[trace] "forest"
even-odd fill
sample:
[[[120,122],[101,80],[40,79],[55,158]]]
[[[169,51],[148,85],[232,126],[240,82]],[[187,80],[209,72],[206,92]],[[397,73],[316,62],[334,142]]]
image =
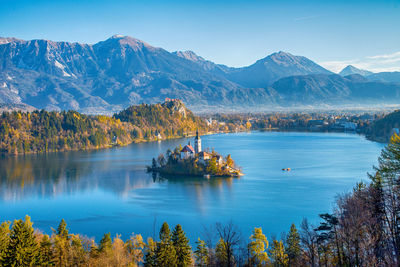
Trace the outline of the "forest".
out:
[[[395,128],[399,129],[400,127],[400,110],[397,110],[391,113],[390,113],[385,116],[380,118],[372,123],[370,127],[367,129],[366,134],[369,139],[381,142],[388,142],[393,134],[393,129]]]
[[[292,225],[286,234],[268,239],[261,228],[255,227],[250,237],[244,237],[234,222],[219,223],[204,229],[198,229],[199,238],[190,242],[181,225],[176,225],[172,230],[166,222],[162,226],[157,237],[150,237],[145,241],[140,234],[133,234],[124,242],[119,234],[113,237],[107,232],[98,244],[92,239],[79,234],[70,234],[64,219],[50,236],[34,228],[29,216],[13,222],[4,221],[0,227],[0,262],[2,266],[215,266],[379,266],[400,266],[400,137],[395,134],[388,145],[383,149],[373,173],[368,175],[369,182],[361,182],[355,185],[351,193],[338,195],[332,213],[320,214],[320,224],[312,225],[305,218],[300,226]]]
[[[111,117],[102,115],[92,116],[81,114],[75,111],[50,112],[45,110],[29,112],[14,111],[10,112],[3,112],[0,116],[0,152],[11,154],[16,154],[73,150],[83,150],[125,145],[134,142],[152,141],[162,139],[181,137],[192,134],[197,130],[205,132],[207,128],[205,122],[187,109],[181,101],[176,100],[158,104],[143,104],[130,107]]]

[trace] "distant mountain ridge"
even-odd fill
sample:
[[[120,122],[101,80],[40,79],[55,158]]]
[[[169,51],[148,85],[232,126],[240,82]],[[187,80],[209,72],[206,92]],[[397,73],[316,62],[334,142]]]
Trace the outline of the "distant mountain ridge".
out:
[[[66,42],[55,42],[47,40],[33,40],[27,41],[14,38],[0,38],[0,104],[25,104],[39,109],[56,110],[75,110],[85,113],[113,113],[133,104],[162,102],[166,97],[182,99],[192,110],[239,109],[257,108],[261,109],[292,105],[302,105],[301,98],[307,99],[308,105],[317,105],[329,103],[354,102],[365,99],[361,92],[352,92],[365,85],[370,95],[374,92],[379,101],[398,101],[397,95],[398,89],[396,83],[375,75],[374,81],[358,78],[337,77],[331,72],[305,57],[292,55],[285,52],[274,53],[246,67],[234,68],[214,63],[203,58],[190,51],[182,51],[170,52],[129,36],[114,35],[110,38],[92,45]],[[305,96],[299,97],[299,92],[303,92]]]
[[[344,76],[346,76],[354,74],[358,74],[364,76],[372,75],[374,73],[370,71],[357,68],[351,65],[349,65],[344,68],[343,69],[339,74],[339,75]]]

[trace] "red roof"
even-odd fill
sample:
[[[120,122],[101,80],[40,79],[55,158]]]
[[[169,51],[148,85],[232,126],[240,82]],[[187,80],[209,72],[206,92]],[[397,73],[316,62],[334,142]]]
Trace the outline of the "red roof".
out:
[[[180,151],[183,152],[189,152],[194,153],[194,150],[192,146],[191,145],[187,145]]]

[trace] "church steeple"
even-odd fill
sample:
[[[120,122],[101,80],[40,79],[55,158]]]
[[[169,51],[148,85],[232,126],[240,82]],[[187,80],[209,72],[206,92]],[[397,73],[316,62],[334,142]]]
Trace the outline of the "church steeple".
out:
[[[196,131],[195,144],[195,152],[196,154],[201,152],[202,150],[201,143],[201,139],[199,135],[198,131]]]

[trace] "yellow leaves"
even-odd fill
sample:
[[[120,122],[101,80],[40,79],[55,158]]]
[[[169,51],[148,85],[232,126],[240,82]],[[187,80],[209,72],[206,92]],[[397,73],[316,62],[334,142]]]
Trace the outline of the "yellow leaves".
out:
[[[252,125],[249,120],[248,122],[247,120],[246,124],[246,128],[249,130],[252,126]]]
[[[143,254],[143,249],[144,249],[146,245],[144,241],[143,242],[143,238],[140,234],[134,235],[132,233],[132,235],[128,241],[127,244],[127,248],[131,257],[133,262],[137,265],[141,262],[143,262],[144,252]]]
[[[396,133],[394,133],[391,137],[390,142],[391,144],[400,143],[400,136]]]
[[[269,260],[268,255],[266,249],[267,249],[269,245],[268,241],[266,237],[262,232],[262,228],[258,228],[254,228],[253,233],[250,237],[251,241],[248,246],[251,254],[257,262],[257,263],[262,264],[266,263]]]
[[[273,241],[270,251],[271,257],[277,265],[282,266],[288,266],[288,256],[285,252],[285,249],[282,241],[274,240]]]

